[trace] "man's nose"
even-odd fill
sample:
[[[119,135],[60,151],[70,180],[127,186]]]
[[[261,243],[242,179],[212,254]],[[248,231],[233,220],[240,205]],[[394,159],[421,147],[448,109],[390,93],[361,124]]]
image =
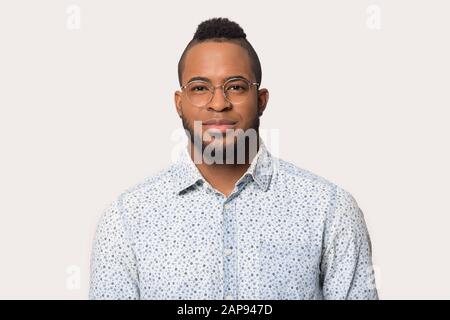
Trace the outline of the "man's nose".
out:
[[[212,109],[216,111],[222,111],[225,109],[231,108],[231,104],[225,97],[223,91],[221,87],[215,87],[213,92],[213,96],[211,100],[207,106],[208,106],[208,110]]]

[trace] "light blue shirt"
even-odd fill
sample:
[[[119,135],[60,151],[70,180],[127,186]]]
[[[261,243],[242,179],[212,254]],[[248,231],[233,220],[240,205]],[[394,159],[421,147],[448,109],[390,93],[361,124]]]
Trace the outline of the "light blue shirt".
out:
[[[106,208],[98,224],[91,254],[91,279],[89,295],[91,299],[378,299],[372,264],[370,240],[362,212],[350,193],[321,177],[272,155],[261,140],[260,148],[247,171],[236,183],[233,192],[227,197],[212,187],[203,177],[185,149],[176,163],[125,191]]]

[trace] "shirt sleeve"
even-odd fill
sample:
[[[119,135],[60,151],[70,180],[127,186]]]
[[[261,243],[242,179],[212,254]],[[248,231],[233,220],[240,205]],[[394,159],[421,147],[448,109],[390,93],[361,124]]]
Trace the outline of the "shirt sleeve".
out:
[[[336,300],[341,299],[378,300],[378,295],[376,287],[372,259],[372,251],[371,242],[363,215],[364,214],[351,194],[341,188],[337,187],[335,195],[335,205],[330,223],[331,226],[327,228],[321,264],[321,276],[322,290],[324,299],[331,299]]]
[[[122,210],[120,197],[106,208],[99,221],[96,230],[93,243],[90,264],[90,278],[89,299],[105,299],[126,300],[139,299],[138,273],[135,255],[127,232]]]

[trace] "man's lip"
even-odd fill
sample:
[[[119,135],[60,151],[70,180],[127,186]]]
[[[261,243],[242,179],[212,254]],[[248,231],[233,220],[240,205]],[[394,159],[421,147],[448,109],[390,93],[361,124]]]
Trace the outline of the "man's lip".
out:
[[[204,129],[207,131],[212,131],[216,132],[217,131],[222,133],[226,133],[228,129],[229,130],[234,130],[235,126],[234,124],[212,124],[208,125],[204,125]]]
[[[204,120],[203,125],[208,126],[232,126],[236,124],[237,122],[237,121],[226,119],[211,119],[206,121],[205,122]]]
[[[206,130],[218,130],[224,132],[228,129],[232,129],[236,126],[234,125],[227,124],[229,125],[221,124],[223,125],[210,124],[212,125],[205,125]]]

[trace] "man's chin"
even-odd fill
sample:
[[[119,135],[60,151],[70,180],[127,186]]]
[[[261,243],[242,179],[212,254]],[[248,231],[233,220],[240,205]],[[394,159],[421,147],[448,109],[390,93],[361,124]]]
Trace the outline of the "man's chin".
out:
[[[202,153],[205,158],[212,159],[212,158],[221,163],[234,164],[239,164],[245,163],[245,159],[247,158],[245,145],[241,143],[236,143],[238,142],[233,139],[228,140],[220,141],[204,141],[202,148]]]
[[[203,151],[208,150],[212,150],[212,149],[219,151],[223,153],[227,150],[234,150],[236,147],[236,142],[232,139],[214,139],[210,140],[204,140],[202,143],[202,149]]]

